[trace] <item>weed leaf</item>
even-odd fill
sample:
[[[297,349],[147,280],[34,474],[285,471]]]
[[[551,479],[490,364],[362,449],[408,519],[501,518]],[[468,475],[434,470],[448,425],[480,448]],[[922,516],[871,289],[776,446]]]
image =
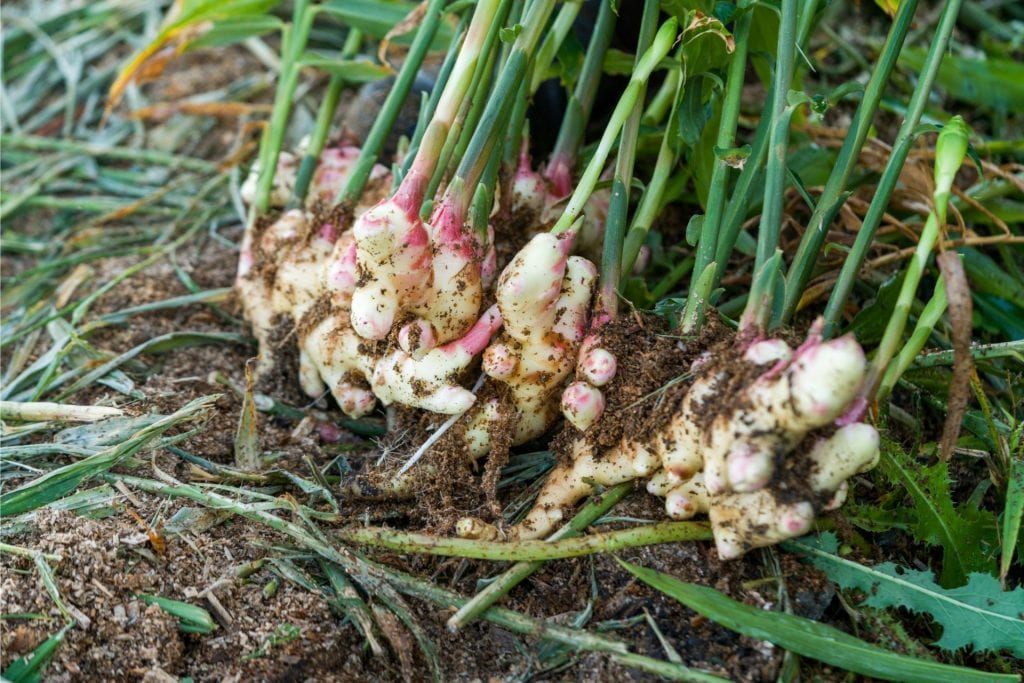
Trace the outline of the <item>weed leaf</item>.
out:
[[[950,652],[970,645],[977,650],[990,651],[1006,649],[1018,657],[1024,657],[1024,621],[1019,616],[1024,613],[1024,588],[1019,587],[1009,592],[1002,591],[998,580],[990,574],[971,572],[965,585],[947,590],[936,583],[932,572],[913,570],[888,562],[872,567],[866,566],[834,555],[835,537],[827,534],[820,539],[807,539],[786,543],[785,547],[801,553],[843,588],[862,590],[867,596],[865,604],[875,608],[898,607],[930,615],[943,629],[942,637],[933,644]]]
[[[955,507],[951,498],[947,464],[941,462],[928,466],[922,466],[916,463],[898,447],[890,442],[884,442],[880,465],[883,472],[893,483],[906,490],[911,497],[918,518],[911,530],[918,539],[928,544],[941,546],[943,553],[941,583],[946,586],[962,585],[971,571],[994,573],[994,538],[995,521],[991,514],[969,505]]]
[[[665,574],[620,560],[620,564],[638,578],[719,624],[744,635],[771,642],[801,655],[809,657],[871,677],[887,680],[928,683],[936,681],[956,681],[963,683],[1002,681],[1020,681],[1016,675],[984,673],[965,668],[949,666],[896,654],[862,641],[835,628],[790,614],[767,611],[738,602],[708,587],[684,582]]]

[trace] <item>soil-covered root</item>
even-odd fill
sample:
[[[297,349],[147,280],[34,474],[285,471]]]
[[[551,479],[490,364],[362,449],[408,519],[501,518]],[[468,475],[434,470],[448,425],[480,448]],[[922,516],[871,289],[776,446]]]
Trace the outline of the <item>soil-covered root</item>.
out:
[[[255,371],[258,378],[275,367],[277,354],[271,339],[287,335],[277,334],[278,322],[288,315],[292,321],[299,321],[319,298],[324,288],[324,265],[333,254],[342,254],[330,274],[340,302],[346,306],[354,285],[354,241],[350,229],[351,216],[361,214],[369,204],[357,205],[351,213],[344,207],[329,208],[351,174],[359,150],[353,147],[337,147],[324,150],[314,174],[304,209],[290,209],[273,218],[269,215],[258,219],[246,228],[242,241],[235,286],[246,318],[251,324],[259,346],[260,360]],[[271,200],[271,206],[283,207],[291,196],[295,183],[297,157],[283,152],[279,159]],[[369,203],[386,183],[387,171],[377,164],[371,174],[371,187],[364,197]],[[258,169],[254,168],[243,185],[242,194],[244,200],[251,203],[255,197]]]
[[[462,337],[479,318],[483,301],[483,272],[492,258],[486,236],[475,234],[465,226],[465,218],[456,200],[447,199],[454,194],[451,187],[432,215],[428,225],[419,219],[419,188],[414,181],[413,170],[394,197],[383,200],[357,218],[353,229],[356,245],[357,282],[351,296],[351,323],[358,335],[369,340],[386,339],[398,325],[398,342],[403,351],[419,359],[437,347]]]
[[[525,539],[546,536],[562,521],[566,508],[593,491],[595,485],[606,486],[649,476],[648,491],[666,498],[666,514],[683,520],[701,512],[709,514],[721,557],[734,558],[749,550],[806,533],[816,513],[842,504],[848,478],[875,465],[878,457],[878,434],[872,426],[856,423],[834,430],[833,423],[851,405],[865,370],[864,354],[851,336],[823,342],[813,329],[807,341],[794,352],[779,338],[743,345],[719,345],[693,362],[694,377],[677,409],[666,415],[648,432],[638,424],[631,430],[619,429],[616,440],[602,448],[599,435],[571,430],[572,438],[560,440],[562,464],[551,473],[532,510],[521,523],[503,531],[473,519],[463,520],[458,529],[466,535]],[[618,377],[606,387],[613,397],[628,381]]]
[[[537,438],[549,429],[557,418],[559,396],[565,381],[573,370],[578,347],[584,332],[596,277],[595,265],[580,257],[568,255],[572,240],[545,233],[535,236],[503,271],[496,289],[497,304],[488,313],[504,320],[504,331],[483,352],[483,370],[489,378],[481,393],[484,398],[472,407],[451,433],[467,460],[475,460],[489,453],[496,458],[496,451]],[[435,476],[428,461],[390,480],[377,477],[370,487],[356,486],[357,495],[365,489],[375,497],[411,495],[417,488],[415,480]],[[423,406],[436,412],[457,413],[470,407],[451,388],[439,392],[437,407]],[[374,391],[401,386],[401,362],[411,362],[411,357],[397,350],[394,357],[404,359],[395,365],[382,364],[388,374],[380,377],[382,384],[374,383]],[[395,395],[396,402],[409,405],[409,397]],[[441,350],[434,350],[424,358],[428,359]]]

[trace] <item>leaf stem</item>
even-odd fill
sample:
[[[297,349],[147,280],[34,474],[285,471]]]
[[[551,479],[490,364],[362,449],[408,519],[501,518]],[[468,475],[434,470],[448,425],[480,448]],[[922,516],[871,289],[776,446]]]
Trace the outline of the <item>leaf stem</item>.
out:
[[[338,198],[340,203],[354,203],[361,194],[387,137],[404,104],[425,56],[433,40],[441,21],[445,0],[429,0],[423,17],[411,46],[392,87],[362,147],[349,179]]]
[[[332,75],[330,79],[320,107],[308,147],[297,171],[294,190],[287,207],[289,209],[296,208],[304,202],[321,153],[325,145],[345,81],[340,75]],[[347,36],[340,54],[340,59],[349,59],[357,53],[362,42],[362,32],[352,28]]]
[[[531,95],[536,93],[542,82],[546,79],[547,73],[559,49],[569,32],[583,4],[582,2],[565,2],[548,29],[541,45],[533,59],[532,72],[529,84],[529,91]]]
[[[424,133],[436,110],[460,52],[460,44],[469,21],[470,13],[463,14],[456,31],[454,33],[434,86],[428,99],[422,103],[416,126],[411,139],[408,151],[402,164],[400,172],[395,174],[393,189],[397,189],[400,182],[408,172],[410,167],[417,155]]]
[[[741,98],[745,77],[748,45],[753,11],[749,9],[738,18],[735,34],[735,49],[728,68],[725,97],[722,105],[720,123],[716,140],[715,163],[712,172],[706,209],[700,237],[698,242],[691,286],[691,292],[717,253],[717,245],[724,207],[726,190],[729,182],[730,167],[726,159],[718,157],[734,146]],[[691,334],[702,326],[706,314],[707,297],[689,295],[683,317],[682,334]]]
[[[479,59],[499,8],[508,0],[480,0],[475,7],[473,17],[454,66],[430,122],[427,126],[415,157],[394,195],[408,211],[419,213],[431,178],[434,173],[463,103],[471,87]]]
[[[476,619],[510,590],[540,568],[542,561],[517,562],[460,608],[447,622],[450,630],[456,630]],[[607,512],[633,488],[632,483],[624,483],[609,489],[600,494],[591,498],[570,522],[554,533],[548,540],[554,541],[575,536]]]
[[[626,548],[663,543],[704,540],[710,540],[712,536],[708,522],[665,522],[550,541],[535,540],[506,542],[440,537],[425,534],[402,532],[380,527],[372,527],[344,530],[338,535],[347,542],[383,547],[405,553],[417,553],[498,561],[528,562],[561,559],[605,552],[613,552]]]
[[[617,16],[613,9],[611,2],[601,2],[593,33],[586,52],[580,74],[572,94],[569,99],[547,170],[549,174],[561,165],[568,173],[574,166],[586,124],[590,117],[602,73],[603,62],[612,38]]]
[[[716,265],[714,277],[711,284],[712,289],[718,287],[729,261],[729,257],[735,246],[750,203],[754,183],[759,177],[766,158],[769,134],[771,129],[771,116],[761,116],[751,144],[751,150],[731,192],[729,203],[720,226],[714,261]],[[799,17],[798,40],[802,50],[807,43],[814,21],[817,5],[816,0],[812,0],[803,6]],[[775,87],[774,81],[769,88],[768,99],[773,99]]]
[[[899,347],[914,298],[931,252],[939,238],[940,232],[944,226],[953,177],[962,164],[966,152],[969,130],[961,117],[955,116],[944,127],[936,144],[935,178],[936,188],[933,197],[933,207],[929,214],[915,250],[909,261],[897,300],[876,353],[869,367],[858,399],[858,409],[862,410],[867,401],[876,399],[880,383]],[[892,379],[893,386],[898,377]]]
[[[667,54],[675,41],[678,24],[677,20],[673,17],[662,24],[655,37],[653,43],[637,63],[630,80],[615,109],[590,162],[584,171],[563,213],[550,231],[554,234],[560,234],[568,230],[582,213],[586,203],[593,192],[612,147],[628,117],[637,106],[644,87],[649,76]]]
[[[791,319],[812,272],[832,220],[845,201],[844,191],[859,160],[859,156],[911,25],[917,6],[917,0],[902,0],[898,5],[897,13],[878,60],[865,89],[833,168],[812,213],[800,242],[787,278],[782,315],[783,322]]]
[[[786,177],[786,159],[790,119],[795,108],[787,101],[794,74],[797,36],[797,0],[782,0],[781,9],[782,16],[777,45],[777,55],[771,106],[771,130],[769,139],[763,204],[759,228],[751,294],[740,324],[741,332],[754,333],[765,332],[772,313],[773,291],[762,289],[775,279],[765,268],[781,268],[781,261],[775,259],[780,236]]]
[[[945,279],[940,277],[936,285],[933,295],[919,316],[914,330],[895,358],[885,371],[878,389],[875,395],[875,400],[884,400],[891,392],[896,383],[909,367],[916,356],[922,350],[945,311],[948,304]]]
[[[642,107],[636,105],[622,127],[612,183],[612,191],[606,216],[602,247],[602,254],[598,308],[606,314],[608,319],[615,318],[618,308],[618,287],[620,279],[623,245],[628,216],[629,198],[642,112]],[[657,0],[646,0],[638,40],[635,67],[639,67],[641,55],[649,49],[653,40],[660,7]],[[637,96],[637,104],[644,102],[646,91],[646,83],[642,83]]]
[[[891,154],[858,233],[853,247],[847,256],[824,312],[825,324],[824,335],[827,339],[835,333],[844,304],[849,296],[887,207],[916,136],[916,130],[929,97],[958,16],[961,0],[947,0],[932,40],[920,75],[892,149]]]
[[[268,212],[271,192],[278,159],[283,143],[287,122],[300,73],[298,62],[309,36],[316,10],[309,7],[309,0],[296,0],[294,4],[292,24],[282,28],[282,62],[279,82],[275,95],[270,121],[264,130],[259,151],[259,174],[253,208],[255,215],[264,215]]]

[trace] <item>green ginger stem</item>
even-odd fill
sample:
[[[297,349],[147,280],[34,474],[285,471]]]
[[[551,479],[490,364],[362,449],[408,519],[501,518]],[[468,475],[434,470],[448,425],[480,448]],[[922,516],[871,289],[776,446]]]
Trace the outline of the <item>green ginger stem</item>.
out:
[[[340,537],[347,542],[388,548],[403,553],[416,553],[497,561],[532,562],[575,557],[661,543],[713,539],[708,522],[679,522],[664,522],[549,541],[537,540],[504,542],[442,537],[382,528],[365,527],[340,531]]]
[[[603,238],[598,305],[610,320],[618,314],[618,287],[620,279],[623,245],[627,222],[630,192],[642,111],[641,106],[636,106],[625,121],[621,132],[612,183],[612,190],[607,213]],[[646,0],[637,45],[636,67],[653,41],[660,7],[658,0]],[[638,104],[644,102],[646,91],[646,83],[642,83],[637,96]]]
[[[427,6],[413,42],[391,89],[366,139],[363,144],[348,181],[340,193],[338,199],[341,203],[354,203],[361,195],[388,135],[404,104],[425,56],[433,40],[441,21],[445,0],[429,0]]]
[[[331,75],[310,139],[309,145],[297,171],[295,186],[287,208],[297,208],[304,201],[316,169],[320,154],[325,146],[333,119],[345,82],[340,75]],[[351,29],[341,50],[340,59],[348,59],[357,53],[362,42],[362,33],[357,29]]]
[[[750,299],[741,319],[740,328],[742,332],[753,333],[766,331],[772,309],[773,293],[769,288],[776,278],[769,268],[781,268],[781,262],[776,258],[782,221],[789,126],[794,107],[787,102],[795,68],[797,33],[797,0],[782,0],[781,12],[782,16],[777,45],[777,55],[771,105],[771,123],[764,191],[764,198],[759,229]]]
[[[584,171],[563,213],[551,230],[552,234],[560,234],[570,229],[582,213],[586,203],[593,192],[613,146],[626,120],[637,106],[647,80],[653,71],[668,53],[674,43],[678,27],[678,21],[673,17],[662,24],[651,46],[638,62],[629,82],[619,101],[601,138],[590,162]]]
[[[917,0],[901,0],[895,18],[876,65],[867,84],[838,156],[821,195],[818,199],[800,242],[787,278],[781,321],[788,321],[794,313],[816,263],[832,220],[845,201],[843,194],[859,158],[861,151],[911,25],[917,5]]]
[[[494,580],[461,607],[447,622],[449,629],[456,630],[476,619],[513,588],[539,569],[543,562],[541,560],[517,563]],[[548,540],[555,541],[576,536],[609,510],[633,488],[632,483],[620,484],[592,497],[570,522],[554,533]]]
[[[719,128],[716,140],[716,149],[725,151],[734,147],[739,114],[740,103],[745,76],[748,46],[753,10],[748,8],[737,21],[735,32],[735,49],[729,65],[726,86],[726,92],[722,107]],[[715,256],[725,202],[726,190],[729,181],[730,167],[726,159],[716,158],[711,177],[706,209],[700,237],[697,247],[691,292],[695,292],[697,282]],[[688,296],[682,322],[682,334],[691,334],[703,325],[708,301],[706,296]]]
[[[850,294],[887,207],[916,136],[916,130],[929,97],[958,16],[961,0],[947,0],[929,48],[922,71],[909,103],[905,117],[897,134],[890,156],[858,233],[853,247],[847,256],[824,312],[825,323],[824,334],[827,339],[835,334],[844,305]]]
[[[298,60],[305,47],[316,10],[310,8],[309,0],[296,0],[293,10],[292,24],[282,29],[282,58],[280,82],[276,91],[269,124],[263,131],[259,152],[259,173],[253,209],[255,215],[265,215],[269,209],[271,193],[278,159],[283,143],[285,131],[294,93],[297,86],[300,72]]]
[[[584,59],[580,74],[568,102],[555,145],[551,155],[551,164],[562,163],[570,170],[574,165],[587,122],[589,120],[602,74],[603,61],[610,45],[617,17],[610,2],[601,2],[595,26]]]
[[[876,353],[870,365],[860,393],[861,405],[878,397],[878,393],[882,379],[899,347],[916,293],[930,255],[939,238],[941,228],[945,225],[947,209],[954,176],[961,166],[966,155],[969,137],[969,129],[961,116],[954,116],[941,131],[936,144],[934,205],[928,216],[915,250],[908,264],[897,300]],[[889,387],[893,386],[900,376],[896,375],[889,378]]]

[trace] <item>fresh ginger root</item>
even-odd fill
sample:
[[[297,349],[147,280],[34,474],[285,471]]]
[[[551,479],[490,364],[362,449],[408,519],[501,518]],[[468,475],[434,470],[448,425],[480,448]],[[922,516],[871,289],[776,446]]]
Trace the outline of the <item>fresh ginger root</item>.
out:
[[[557,419],[559,394],[574,366],[579,344],[583,337],[596,278],[596,266],[581,257],[568,255],[572,242],[572,236],[555,237],[547,232],[535,236],[503,270],[496,288],[497,307],[504,322],[504,331],[489,344],[483,354],[483,370],[488,377],[491,398],[473,406],[465,416],[466,427],[461,438],[469,460],[475,460],[491,452],[493,428],[503,420],[511,419],[511,445],[521,444],[543,435]],[[404,496],[412,493],[412,478],[433,476],[430,463],[422,463],[414,470],[394,478],[384,487],[377,483],[367,489],[374,495]],[[357,482],[356,491],[364,494],[362,482]]]
[[[845,497],[848,478],[875,465],[878,457],[878,434],[873,427],[860,423],[847,425],[830,434],[819,431],[836,421],[852,402],[866,367],[863,352],[851,336],[823,342],[814,329],[806,342],[794,352],[778,338],[749,344],[739,360],[742,370],[703,356],[694,363],[695,377],[678,411],[651,434],[626,433],[610,449],[601,449],[583,432],[569,442],[564,464],[553,470],[533,507],[522,522],[503,531],[474,518],[460,521],[459,533],[472,537],[526,539],[547,536],[563,519],[565,509],[593,491],[595,485],[608,486],[649,476],[648,491],[666,498],[666,513],[675,519],[687,519],[700,512],[709,514],[721,558],[735,558],[748,550],[807,533],[817,511],[839,506]]]
[[[516,413],[513,443],[522,443],[543,434],[557,418],[557,395],[573,367],[576,351],[584,332],[588,307],[596,278],[596,267],[586,259],[567,255],[572,243],[571,236],[556,237],[547,232],[535,236],[516,256],[499,277],[496,296],[505,323],[504,334],[486,349],[483,359],[483,369],[488,376],[507,386]]]
[[[378,400],[447,413],[459,413],[468,409],[476,397],[458,383],[459,376],[474,362],[502,322],[496,308],[488,311],[459,337],[415,357],[400,349],[386,354],[359,334],[353,322],[358,296],[367,294],[367,287],[360,288],[360,255],[365,259],[367,251],[359,252],[359,241],[390,241],[380,250],[388,264],[408,267],[403,273],[408,280],[416,281],[415,269],[395,257],[394,240],[406,245],[415,226],[405,210],[396,216],[389,212],[387,199],[369,208],[365,205],[356,206],[356,227],[348,230],[336,220],[320,218],[315,210],[291,209],[262,229],[249,229],[243,239],[236,288],[261,350],[257,377],[273,368],[277,357],[272,339],[282,317],[287,315],[295,325],[300,355],[299,379],[306,394],[317,398],[329,389],[344,412],[355,418],[373,410]],[[358,153],[349,148],[326,149],[315,173],[309,203],[314,208],[320,198],[336,196],[346,182]],[[283,186],[294,186],[294,165],[285,157],[275,181]],[[420,253],[411,258],[431,265],[429,242],[420,223]],[[382,301],[371,297],[371,309]],[[379,169],[370,178],[380,177]]]

